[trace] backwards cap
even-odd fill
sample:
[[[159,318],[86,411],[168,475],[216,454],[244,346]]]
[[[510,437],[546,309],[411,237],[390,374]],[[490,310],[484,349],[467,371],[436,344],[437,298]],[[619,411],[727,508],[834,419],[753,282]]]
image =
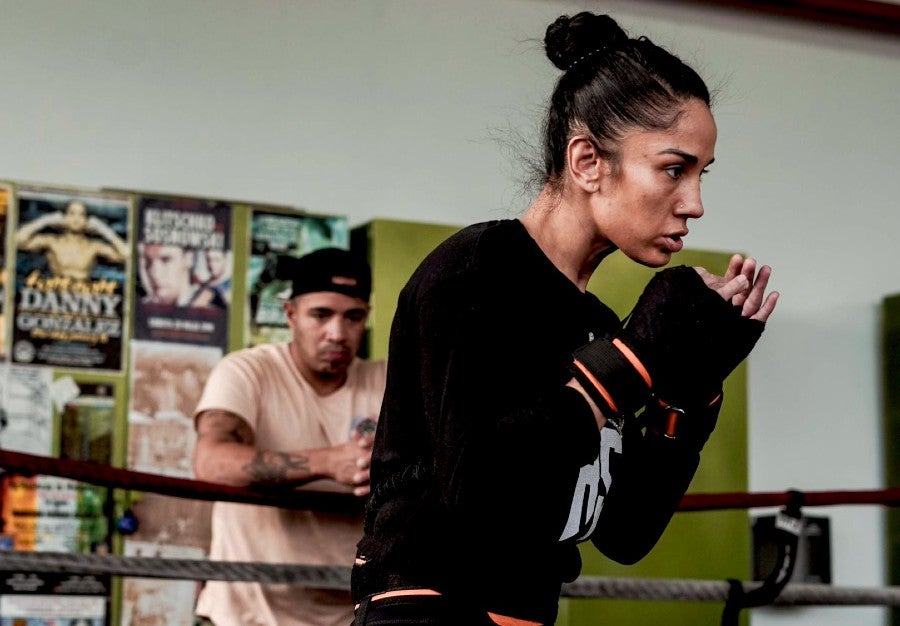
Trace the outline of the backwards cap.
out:
[[[337,248],[323,248],[298,258],[287,256],[279,256],[276,274],[279,278],[291,281],[290,298],[307,293],[316,292],[334,292],[361,299],[368,302],[371,291],[371,268],[365,260],[346,250]]]

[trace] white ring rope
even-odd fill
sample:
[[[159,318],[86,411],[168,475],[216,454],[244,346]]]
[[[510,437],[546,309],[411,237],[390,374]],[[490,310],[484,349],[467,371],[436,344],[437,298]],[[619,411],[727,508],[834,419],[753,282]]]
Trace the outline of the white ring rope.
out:
[[[37,552],[3,551],[0,555],[0,569],[77,574],[109,575],[135,577],[193,580],[250,581],[275,584],[292,584],[317,588],[338,589],[350,589],[350,568],[335,566],[309,566],[248,562],[235,562],[197,559],[174,559],[150,557],[131,557],[108,554],[88,554],[84,555],[52,552]]]
[[[325,589],[348,589],[350,584],[350,568],[334,566],[313,566],[244,562],[233,562],[191,559],[168,559],[148,557],[128,557],[105,554],[82,555],[61,553],[2,551],[0,555],[0,569],[11,570],[193,580],[253,581],[263,583],[291,584]],[[726,602],[730,587],[728,582],[678,579],[651,579],[584,576],[563,586],[561,597],[678,601]],[[788,584],[773,604],[780,605],[869,605],[900,606],[900,587],[840,587],[824,584]],[[759,586],[759,581],[742,583],[748,592]]]

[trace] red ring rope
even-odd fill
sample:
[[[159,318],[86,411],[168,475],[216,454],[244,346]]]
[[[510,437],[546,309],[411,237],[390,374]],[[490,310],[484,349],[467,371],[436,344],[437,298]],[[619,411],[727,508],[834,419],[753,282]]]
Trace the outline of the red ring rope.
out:
[[[293,491],[288,494],[232,486],[121,469],[98,463],[40,456],[0,449],[0,467],[10,472],[31,475],[40,474],[57,476],[108,487],[151,492],[178,497],[209,501],[229,501],[274,506],[290,509],[307,509],[337,512],[362,512],[364,500],[350,494],[309,491]],[[791,496],[791,491],[783,492],[759,492],[689,493],[684,496],[679,507],[682,512],[785,506]],[[900,506],[900,487],[875,490],[803,492],[803,506],[856,505],[881,505],[893,507]]]

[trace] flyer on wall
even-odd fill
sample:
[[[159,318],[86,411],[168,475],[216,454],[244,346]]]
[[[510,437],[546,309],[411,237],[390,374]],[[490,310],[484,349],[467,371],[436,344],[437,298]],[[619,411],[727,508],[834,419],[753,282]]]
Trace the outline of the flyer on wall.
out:
[[[195,622],[194,609],[200,584],[195,581],[123,577],[122,592],[121,625],[140,625],[192,626]],[[123,554],[128,557],[144,557],[168,559],[200,560],[205,557],[202,549],[138,541],[126,541]]]
[[[2,487],[2,518],[4,529],[13,539],[13,549],[20,551],[32,551],[86,554],[109,552],[109,523],[107,512],[109,491],[104,487],[77,482],[71,479],[44,475],[30,476],[6,473],[0,480]]]
[[[16,189],[18,211],[13,244],[15,249],[13,315],[10,356],[13,362],[61,367],[121,371],[123,363],[125,321],[128,309],[128,282],[130,259],[130,229],[131,201],[129,196],[89,191],[23,186]]]
[[[73,396],[65,399],[58,411],[59,419],[59,458],[94,462],[112,465],[112,450],[116,411],[116,402],[113,385],[108,383],[86,382],[77,382],[69,378],[54,381],[53,385],[57,385],[62,380],[67,380],[76,388]]]
[[[50,390],[52,379],[52,369],[44,367],[31,367],[2,363],[0,367],[0,448],[30,454],[47,456],[52,454],[53,446],[53,409],[50,397]]]
[[[9,185],[0,184],[0,360],[4,359],[6,355],[5,333],[6,323],[5,315],[6,301],[6,253],[7,223],[10,210],[10,204],[12,200],[12,193]]]
[[[136,339],[217,346],[227,351],[233,261],[231,239],[232,206],[224,202],[191,198],[148,196],[137,197],[137,292],[134,334]]]
[[[40,573],[14,570],[0,572],[0,626],[105,626],[109,624],[111,577],[107,575],[84,575],[65,573]]]
[[[176,477],[193,478],[192,457],[196,439],[193,418],[193,412],[211,370],[222,357],[222,350],[218,347],[138,341],[132,341],[131,390],[128,411],[128,468],[132,470]]]
[[[278,256],[300,257],[310,252],[327,247],[349,248],[349,232],[348,221],[345,216],[327,216],[256,211],[252,213],[247,279],[249,310],[247,345],[287,341],[290,336],[283,310],[283,304],[290,287],[289,279],[276,274]]]

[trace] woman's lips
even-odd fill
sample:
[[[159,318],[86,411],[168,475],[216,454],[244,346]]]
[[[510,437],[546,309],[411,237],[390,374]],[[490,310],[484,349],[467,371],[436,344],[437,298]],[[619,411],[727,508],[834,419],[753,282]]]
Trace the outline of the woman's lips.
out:
[[[682,237],[679,235],[668,235],[663,237],[664,242],[666,247],[668,251],[674,253],[678,252],[682,250],[684,245]]]

